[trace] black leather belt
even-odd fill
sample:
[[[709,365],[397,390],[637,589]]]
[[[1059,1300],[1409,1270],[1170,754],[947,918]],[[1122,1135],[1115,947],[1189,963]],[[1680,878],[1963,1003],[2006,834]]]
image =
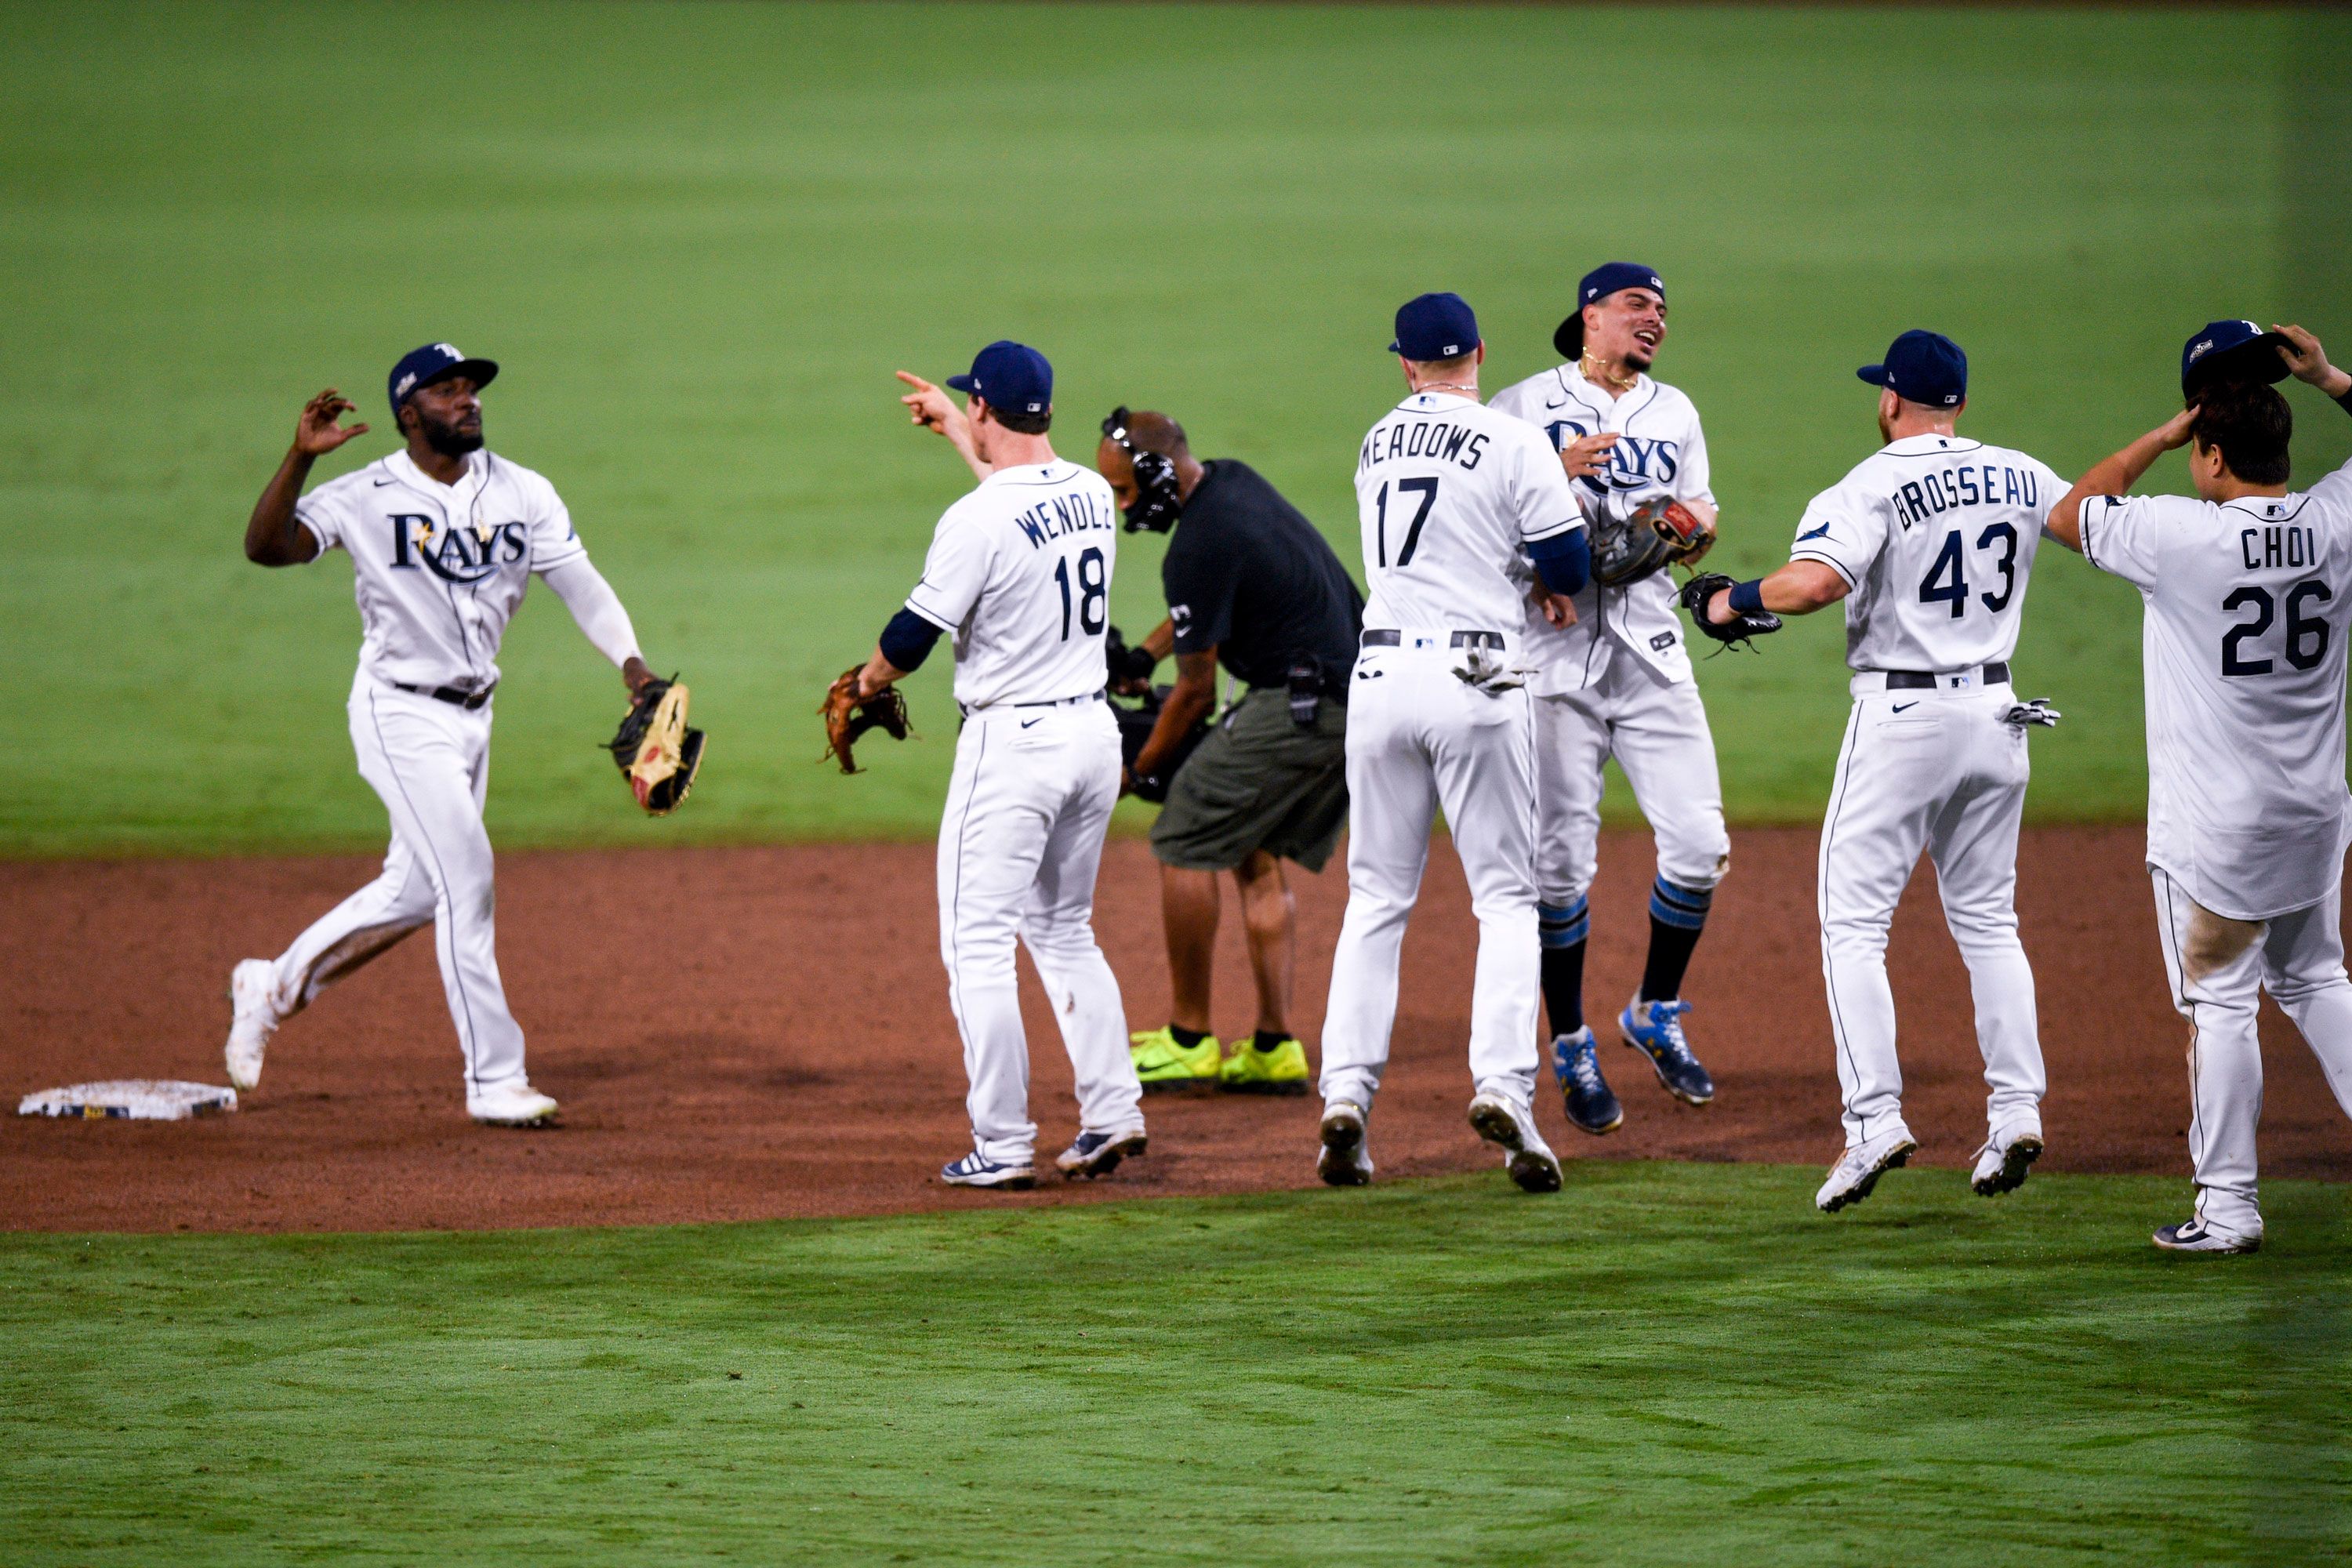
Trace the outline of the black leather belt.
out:
[[[1449,646],[1453,647],[1485,647],[1500,650],[1506,646],[1502,634],[1487,630],[1455,630],[1450,634]],[[1361,634],[1360,647],[1401,647],[1401,632],[1393,629],[1368,629]]]
[[[404,683],[393,682],[397,689],[414,694],[421,695],[469,710],[478,710],[490,701],[495,687],[478,692],[468,692],[452,686],[430,689]]]
[[[1013,703],[1014,708],[1026,709],[1075,706],[1103,700],[1106,694],[1102,689],[1094,692],[1067,699]]]
[[[1938,689],[1944,678],[1930,672],[1901,670],[1884,671],[1886,689],[1892,690],[1924,689]],[[1993,661],[1981,667],[1982,681],[1986,685],[2006,683],[2010,679],[2010,670],[2006,661]]]

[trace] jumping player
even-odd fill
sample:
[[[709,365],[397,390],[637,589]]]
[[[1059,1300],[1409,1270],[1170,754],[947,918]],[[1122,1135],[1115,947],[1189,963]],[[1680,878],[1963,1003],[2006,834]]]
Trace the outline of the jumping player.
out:
[[[494,952],[493,854],[482,818],[499,643],[534,574],[562,598],[590,643],[617,666],[632,692],[652,678],[624,606],[589,560],[562,501],[546,479],[486,449],[479,394],[499,367],[436,342],[404,356],[389,376],[388,398],[405,448],[301,494],[314,462],[369,429],[337,422],[353,405],[330,388],[303,408],[292,447],[255,506],[245,535],[247,558],[268,567],[310,563],[339,547],[351,556],[364,637],[347,710],[360,772],[386,805],[394,832],[381,875],[309,928],[277,960],[246,959],[231,974],[233,1021],[225,1053],[229,1079],[241,1090],[256,1087],[273,1032],[320,993],[428,922],[464,1059],[467,1112],[478,1121],[508,1126],[544,1122],[559,1107],[525,1077],[523,1036],[509,1009]]]
[[[1347,717],[1347,775],[1351,802],[1349,902],[1336,949],[1324,1031],[1319,1175],[1331,1185],[1360,1185],[1371,1177],[1365,1123],[1390,1051],[1402,941],[1422,882],[1434,813],[1442,805],[1468,883],[1480,932],[1470,1024],[1471,1125],[1503,1148],[1511,1178],[1526,1192],[1558,1191],[1561,1171],[1533,1121],[1538,955],[1533,878],[1535,778],[1521,615],[1530,565],[1550,593],[1571,594],[1586,581],[1589,553],[1565,465],[1534,427],[1482,405],[1476,379],[1485,351],[1471,308],[1456,294],[1422,294],[1397,311],[1394,342],[1409,394],[1363,439],[1355,477],[1370,592]]]
[[[2352,631],[2352,464],[2298,493],[2289,489],[2292,410],[2270,384],[2290,371],[2352,411],[2352,375],[2331,365],[2316,338],[2296,326],[2263,335],[2250,322],[2214,322],[2188,342],[2181,374],[2189,408],[2092,468],[2061,500],[2051,520],[2052,537],[2139,589],[2146,603],[2145,664],[2150,785],[2147,856],[2173,1002],[2190,1026],[2189,1140],[2196,1192],[2192,1218],[2154,1232],[2157,1247],[2183,1253],[2252,1253],[2263,1236],[2256,1184],[2256,1131],[2263,1091],[2256,1009],[2266,988],[2316,1056],[2340,1106],[2352,1115],[2352,1000],[2340,930],[2341,874],[2352,825],[2346,779],[2347,631]],[[2188,444],[2196,498],[2123,496],[2162,452]]]
[[[1655,837],[1657,869],[1649,904],[1650,940],[1641,988],[1617,1018],[1623,1043],[1646,1053],[1666,1091],[1695,1107],[1711,1103],[1715,1086],[1685,1037],[1681,985],[1730,854],[1712,736],[1675,609],[1675,587],[1664,571],[1613,588],[1592,583],[1570,600],[1573,615],[1531,600],[1525,622],[1535,728],[1538,811],[1536,859],[1543,993],[1553,1035],[1552,1061],[1571,1122],[1589,1133],[1606,1134],[1622,1122],[1622,1106],[1602,1075],[1583,1013],[1582,983],[1605,763],[1615,756]],[[1555,332],[1554,346],[1570,361],[1498,393],[1491,406],[1539,426],[1562,452],[1605,451],[1606,465],[1574,486],[1590,524],[1622,518],[1644,503],[1676,500],[1714,510],[1707,455],[1697,413],[1687,395],[1647,374],[1668,333],[1664,282],[1650,268],[1616,261],[1591,270],[1579,283],[1577,308]]]
[[[1015,940],[1026,943],[1051,1000],[1075,1072],[1082,1131],[1055,1163],[1066,1176],[1101,1176],[1147,1145],[1118,983],[1093,936],[1091,914],[1098,867],[1122,773],[1118,731],[1104,698],[1108,597],[1118,531],[1118,512],[1105,479],[1055,456],[1050,439],[1053,370],[1037,350],[1000,340],[947,384],[969,395],[968,416],[932,384],[901,371],[913,421],[949,438],[981,482],[940,519],[920,580],[882,633],[856,695],[869,696],[922,665],[941,633],[954,637],[956,700],[963,719],[938,847],[941,952],[965,1053],[973,1149],[940,1172],[950,1184],[1019,1189],[1034,1185],[1035,1126],[1027,1114],[1029,1061],[1016,985]]]
[[[1903,1120],[1894,1003],[1884,960],[1889,923],[1923,849],[1934,859],[1947,924],[1969,968],[1989,1095],[1989,1134],[1971,1173],[1974,1191],[1987,1196],[2017,1188],[2043,1147],[2040,1109],[2045,1083],[2032,973],[2016,931],[2015,853],[2029,772],[2025,730],[2056,719],[2042,704],[2017,702],[2009,671],[2037,543],[2063,488],[2051,469],[2028,455],[1959,437],[1954,426],[1966,406],[1967,360],[1955,342],[1916,330],[1897,337],[1882,363],[1862,367],[1859,378],[1879,387],[1878,423],[1885,447],[1811,502],[1799,525],[1790,563],[1767,577],[1717,591],[1700,609],[1718,624],[1734,611],[1807,614],[1845,599],[1853,706],[1819,848],[1820,922],[1847,1145],[1816,1197],[1830,1213],[1868,1196],[1884,1171],[1905,1163],[1917,1143]]]

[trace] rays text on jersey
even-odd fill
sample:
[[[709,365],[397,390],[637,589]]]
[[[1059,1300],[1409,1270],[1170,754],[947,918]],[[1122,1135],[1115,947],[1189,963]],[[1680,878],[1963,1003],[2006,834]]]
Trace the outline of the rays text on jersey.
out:
[[[422,567],[446,581],[461,584],[478,583],[497,572],[501,565],[524,560],[528,553],[528,525],[520,521],[503,523],[488,532],[487,543],[466,529],[446,529],[436,543],[434,521],[425,514],[390,514],[394,535],[393,567],[410,571]]]

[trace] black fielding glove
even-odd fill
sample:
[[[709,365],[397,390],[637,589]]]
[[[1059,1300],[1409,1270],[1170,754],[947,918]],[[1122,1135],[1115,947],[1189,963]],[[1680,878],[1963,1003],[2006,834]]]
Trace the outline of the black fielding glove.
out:
[[[1722,621],[1710,619],[1707,605],[1717,593],[1735,587],[1735,579],[1717,572],[1695,574],[1684,586],[1678,598],[1699,631],[1727,647],[1782,629],[1780,617],[1767,611],[1732,614]]]

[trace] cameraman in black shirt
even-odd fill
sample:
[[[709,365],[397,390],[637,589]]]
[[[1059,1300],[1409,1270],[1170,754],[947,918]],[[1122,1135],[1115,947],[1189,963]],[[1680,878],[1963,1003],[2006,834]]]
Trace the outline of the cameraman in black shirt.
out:
[[[1163,414],[1120,409],[1106,421],[1096,464],[1125,510],[1129,531],[1174,530],[1161,569],[1171,618],[1146,638],[1123,679],[1145,679],[1158,659],[1174,652],[1179,676],[1129,776],[1152,776],[1214,704],[1218,664],[1247,689],[1175,773],[1150,842],[1162,868],[1163,918],[1171,967],[1173,1018],[1165,1027],[1133,1035],[1133,1060],[1147,1093],[1213,1086],[1241,1092],[1305,1094],[1310,1077],[1305,1053],[1286,1023],[1296,964],[1296,909],[1279,862],[1285,857],[1319,873],[1346,824],[1345,700],[1357,651],[1364,599],[1322,534],[1260,475],[1238,460],[1196,461],[1180,424]],[[1211,1031],[1212,959],[1220,915],[1219,873],[1233,872],[1241,892],[1259,1007],[1255,1037],[1226,1057]]]

